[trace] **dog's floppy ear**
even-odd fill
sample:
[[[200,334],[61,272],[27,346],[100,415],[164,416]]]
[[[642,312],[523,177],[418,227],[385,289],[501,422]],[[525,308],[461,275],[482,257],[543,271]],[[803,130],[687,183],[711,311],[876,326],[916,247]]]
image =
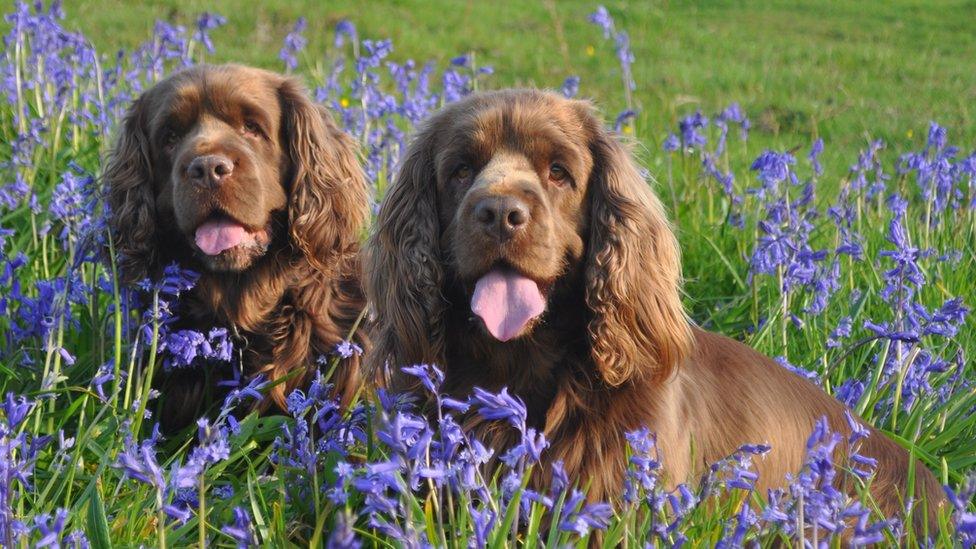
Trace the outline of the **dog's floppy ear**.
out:
[[[130,107],[125,116],[118,135],[108,158],[102,177],[109,209],[108,223],[120,271],[120,278],[127,283],[132,283],[145,279],[156,267],[156,220],[152,165],[148,134],[146,129],[145,98],[139,98]]]
[[[285,78],[279,88],[283,112],[283,138],[291,164],[291,183],[288,208],[289,231],[292,245],[304,254],[310,263],[323,272],[331,272],[341,257],[355,250],[368,215],[369,202],[367,183],[357,155],[357,147],[353,139],[338,128],[325,108],[313,103],[302,85],[294,78]]]
[[[661,203],[642,176],[629,151],[597,121],[591,148],[594,158],[594,169],[589,186],[591,219],[586,265],[586,303],[593,316],[588,328],[591,341],[591,353],[605,382],[616,387],[637,375],[649,374],[659,379],[666,377],[691,351],[693,336],[680,300],[681,267],[679,247]]]
[[[439,230],[433,150],[436,136],[435,125],[430,123],[412,139],[393,184],[382,202],[374,231],[367,248],[365,271],[367,299],[375,317],[374,346],[366,362],[375,375],[381,375],[387,364],[396,373],[401,366],[423,363],[442,363],[444,348],[442,316],[446,304],[442,295],[443,274],[439,244]]]

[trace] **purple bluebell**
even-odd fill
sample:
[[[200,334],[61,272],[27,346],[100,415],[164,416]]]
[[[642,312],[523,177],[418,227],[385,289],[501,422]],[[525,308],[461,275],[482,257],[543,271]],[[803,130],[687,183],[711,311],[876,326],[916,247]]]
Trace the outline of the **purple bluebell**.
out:
[[[470,401],[482,417],[491,420],[504,420],[524,433],[526,427],[527,411],[525,405],[520,399],[509,394],[507,388],[503,388],[499,393],[492,393],[480,388],[475,388]]]
[[[580,536],[585,536],[593,530],[601,530],[606,529],[613,514],[612,509],[608,503],[585,503],[585,497],[584,493],[574,489],[564,504],[564,510],[568,511],[563,517],[559,524],[560,530],[573,532]]]
[[[663,150],[666,152],[673,152],[677,151],[681,148],[681,144],[680,140],[677,135],[673,133],[669,133],[662,145]]]
[[[335,351],[338,356],[343,359],[347,359],[364,354],[363,353],[363,349],[355,343],[345,340],[341,340],[335,347]]]
[[[298,64],[298,60],[297,56],[302,52],[307,44],[307,40],[303,34],[307,26],[307,22],[304,17],[300,17],[296,21],[292,29],[286,36],[283,42],[283,46],[279,52],[279,57],[284,63],[288,70],[293,70],[297,68]]]
[[[580,80],[579,76],[569,76],[564,81],[560,89],[562,95],[567,98],[573,98],[577,96],[579,92]]]
[[[197,30],[194,35],[194,39],[201,43],[207,51],[212,53],[216,50],[210,36],[210,31],[226,24],[226,18],[218,14],[204,12],[197,18],[196,25]]]
[[[698,111],[694,112],[696,113],[683,118],[679,122],[679,126],[681,142],[685,149],[694,149],[704,147],[707,143],[707,137],[701,132],[709,125],[709,118]]]
[[[635,119],[637,114],[635,110],[629,109],[620,113],[616,118],[614,122],[614,131],[621,132],[625,126]]]
[[[233,539],[239,549],[245,549],[249,547],[256,546],[257,542],[251,522],[250,514],[243,507],[234,507],[233,512],[234,521],[223,526],[220,530]]]
[[[820,156],[824,149],[824,144],[823,140],[818,138],[813,144],[807,157],[814,172],[818,176],[823,175],[823,168],[820,162]]]
[[[359,549],[362,545],[356,537],[353,527],[354,518],[348,513],[344,512],[340,512],[335,514],[335,521],[332,532],[326,544],[326,549]]]
[[[342,19],[336,24],[335,29],[334,47],[341,48],[347,40],[354,44],[358,42],[358,36],[356,28],[352,22],[346,19]]]

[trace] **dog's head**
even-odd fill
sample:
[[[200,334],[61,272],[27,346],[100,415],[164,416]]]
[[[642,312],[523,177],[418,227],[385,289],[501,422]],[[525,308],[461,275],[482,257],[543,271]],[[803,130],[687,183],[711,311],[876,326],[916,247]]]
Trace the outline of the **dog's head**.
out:
[[[303,87],[294,79],[254,68],[227,65],[194,67],[176,73],[144,93],[130,107],[105,170],[114,242],[122,257],[122,272],[127,281],[137,280],[158,268],[160,261],[176,259],[211,272],[241,272],[282,250],[289,250],[326,269],[332,257],[355,243],[366,213],[366,184],[358,164],[353,142],[336,127],[326,111],[310,102]]]
[[[680,269],[678,247],[659,201],[646,184],[628,151],[607,132],[589,104],[538,91],[511,90],[478,94],[451,105],[434,115],[415,136],[397,179],[382,206],[369,255],[368,291],[380,326],[377,353],[396,364],[443,360],[443,311],[448,307],[468,307],[480,320],[485,336],[503,343],[531,336],[553,307],[554,291],[570,274],[580,276],[587,310],[570,312],[586,316],[591,354],[606,382],[619,385],[637,371],[665,373],[687,353],[691,337],[679,296]],[[444,302],[445,288],[453,284],[462,286],[466,302]]]

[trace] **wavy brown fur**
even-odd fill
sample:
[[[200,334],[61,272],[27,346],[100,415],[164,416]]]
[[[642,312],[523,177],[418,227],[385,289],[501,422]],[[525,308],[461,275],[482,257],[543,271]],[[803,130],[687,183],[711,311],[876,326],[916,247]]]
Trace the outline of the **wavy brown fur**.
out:
[[[678,244],[660,202],[643,179],[629,151],[605,130],[590,104],[544,92],[511,90],[478,94],[451,105],[429,119],[412,140],[400,173],[384,202],[366,254],[367,293],[375,318],[374,347],[367,359],[368,367],[385,372],[393,386],[419,389],[398,367],[423,362],[440,364],[445,370],[447,391],[465,397],[476,385],[494,391],[506,386],[527,404],[529,423],[543,430],[551,444],[536,482],[545,483],[551,462],[562,460],[570,478],[589,485],[589,498],[614,500],[620,495],[626,459],[625,432],[646,425],[656,433],[669,485],[696,479],[714,462],[733,453],[741,444],[767,442],[774,448],[758,465],[760,490],[783,485],[786,474],[798,472],[814,422],[825,415],[837,432],[849,433],[844,407],[817,387],[742,344],[691,326],[680,304],[680,264]],[[473,283],[499,260],[548,288],[545,316],[508,343],[494,339],[470,309]],[[909,470],[909,453],[873,428],[862,452],[880,461],[870,489],[884,513],[900,514]],[[516,197],[528,203],[531,221],[502,243],[480,233],[470,205],[482,196]],[[916,461],[917,493],[926,495],[930,513],[916,522],[934,527],[934,509],[944,501],[940,486],[929,470]],[[512,444],[516,433],[500,423],[470,417],[466,425],[496,449]],[[560,162],[572,178],[573,185],[554,185],[549,165]]]
[[[287,380],[273,388],[262,407],[272,404],[284,409],[286,394],[310,379],[318,356],[332,354],[337,343],[347,338],[365,305],[359,281],[359,239],[368,215],[367,184],[359,163],[354,142],[335,125],[326,109],[311,103],[303,86],[295,79],[245,66],[198,66],[175,74],[143,94],[130,108],[104,172],[113,238],[123,279],[129,283],[160,274],[161,268],[174,260],[203,274],[194,289],[180,301],[180,327],[204,330],[225,325],[238,333],[237,346],[243,346],[246,375],[264,374],[270,381]],[[164,373],[157,381],[163,400],[162,420],[170,429],[184,425],[199,415],[206,396],[214,391],[215,380],[228,374],[195,370]],[[267,246],[206,257],[194,244],[193,230],[217,210],[268,236]],[[234,161],[233,177],[211,188],[188,182],[186,167],[195,157],[221,153]],[[359,358],[352,358],[339,367],[333,379],[338,393],[347,403],[359,385]],[[258,122],[261,131],[248,133],[242,127],[249,119]],[[367,346],[363,329],[354,333],[353,342]]]

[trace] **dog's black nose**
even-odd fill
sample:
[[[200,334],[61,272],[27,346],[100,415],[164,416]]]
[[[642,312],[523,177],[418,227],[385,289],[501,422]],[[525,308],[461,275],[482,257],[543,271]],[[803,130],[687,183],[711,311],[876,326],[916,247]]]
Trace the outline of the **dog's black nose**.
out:
[[[509,196],[492,196],[481,199],[476,205],[473,212],[476,222],[485,230],[503,240],[510,238],[517,231],[525,226],[530,221],[530,211],[528,205],[518,198]]]
[[[225,179],[232,174],[234,167],[233,162],[227,157],[220,155],[205,155],[194,158],[190,163],[187,169],[187,173],[190,181],[199,184],[219,185]]]

